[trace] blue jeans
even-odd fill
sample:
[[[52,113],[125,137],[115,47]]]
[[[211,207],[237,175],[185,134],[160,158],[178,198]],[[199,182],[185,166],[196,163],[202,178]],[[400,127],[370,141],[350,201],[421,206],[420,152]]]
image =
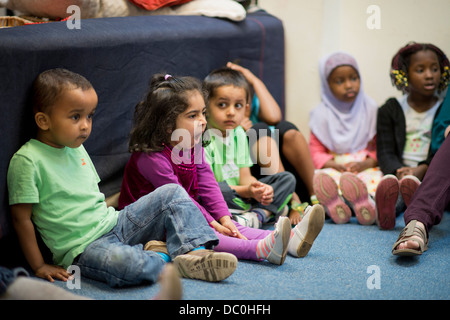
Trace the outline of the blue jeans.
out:
[[[139,284],[145,282],[156,282],[165,262],[158,253],[143,250],[143,245],[150,240],[166,241],[168,252],[172,259],[178,255],[186,253],[201,245],[210,248],[218,244],[218,238],[199,210],[182,187],[175,184],[169,184],[159,188],[126,207],[119,213],[117,225],[109,232],[88,245],[84,252],[79,256],[78,265],[83,276],[104,282],[113,287]]]

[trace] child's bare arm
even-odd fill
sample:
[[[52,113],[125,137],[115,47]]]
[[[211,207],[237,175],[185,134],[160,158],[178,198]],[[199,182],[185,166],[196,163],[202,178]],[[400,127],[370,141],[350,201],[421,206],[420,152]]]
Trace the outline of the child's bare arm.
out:
[[[31,220],[32,206],[31,204],[17,204],[11,206],[12,220],[15,229],[18,236],[19,242],[25,257],[30,266],[37,276],[41,278],[46,279],[53,282],[55,278],[65,281],[70,277],[70,274],[64,269],[62,267],[49,265],[45,263],[37,242],[34,226]]]
[[[253,194],[251,188],[251,184],[258,181],[255,177],[252,176],[252,175],[249,167],[243,167],[239,169],[239,185],[237,186],[229,186],[233,189],[242,197],[245,198],[252,198]]]
[[[274,125],[281,121],[282,117],[281,110],[278,104],[269,91],[265,85],[262,80],[257,77],[249,70],[243,67],[230,62],[226,65],[230,68],[242,72],[244,76],[253,88],[260,102],[260,108],[258,117],[261,121],[265,122],[270,125]]]

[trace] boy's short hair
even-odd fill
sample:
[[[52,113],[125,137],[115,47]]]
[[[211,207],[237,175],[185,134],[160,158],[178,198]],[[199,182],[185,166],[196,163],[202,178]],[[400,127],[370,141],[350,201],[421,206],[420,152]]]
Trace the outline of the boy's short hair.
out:
[[[78,74],[62,68],[58,68],[45,71],[38,75],[38,76],[33,83],[31,95],[31,102],[34,115],[38,112],[50,113],[52,107],[59,97],[60,97],[64,90],[81,88],[83,91],[93,88],[92,84],[84,77]]]
[[[245,89],[248,104],[251,98],[251,89],[250,85],[243,74],[239,71],[226,67],[223,68],[215,69],[204,79],[203,84],[203,88],[204,94],[206,99],[213,97],[217,88],[228,85],[231,85]]]

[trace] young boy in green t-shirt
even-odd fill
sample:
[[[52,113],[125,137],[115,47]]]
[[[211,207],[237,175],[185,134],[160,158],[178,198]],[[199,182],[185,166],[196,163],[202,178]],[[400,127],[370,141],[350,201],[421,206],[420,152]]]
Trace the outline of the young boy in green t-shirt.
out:
[[[183,188],[173,185],[167,185],[144,197],[120,211],[106,206],[105,199],[98,187],[99,178],[92,162],[82,144],[90,135],[98,99],[94,88],[84,77],[64,69],[52,69],[40,74],[34,83],[32,93],[34,118],[38,128],[36,139],[31,139],[12,157],[8,172],[8,187],[13,223],[26,259],[37,276],[52,281],[56,279],[66,281],[70,275],[64,268],[77,263],[83,276],[106,282],[112,286],[119,286],[139,284],[146,281],[155,282],[167,262],[172,260],[182,276],[210,281],[221,281],[233,273],[237,264],[236,256],[226,253],[215,253],[204,248],[212,248],[219,241],[201,213],[192,202]],[[52,253],[54,265],[45,262],[37,244],[34,225]],[[152,240],[167,241],[166,252],[144,251],[142,245]]]
[[[295,189],[296,182],[294,176],[289,172],[282,172],[267,176],[257,180],[251,173],[250,168],[253,164],[249,154],[249,145],[246,133],[240,125],[245,116],[245,110],[250,100],[250,89],[248,83],[241,72],[227,68],[222,68],[211,72],[204,80],[203,85],[205,92],[208,97],[207,112],[208,129],[210,142],[205,148],[206,159],[210,164],[213,172],[231,212],[236,213],[251,210],[258,215],[259,225],[250,225],[257,228],[271,219],[282,214],[287,214],[289,202]],[[235,214],[236,219],[243,224],[241,214]]]

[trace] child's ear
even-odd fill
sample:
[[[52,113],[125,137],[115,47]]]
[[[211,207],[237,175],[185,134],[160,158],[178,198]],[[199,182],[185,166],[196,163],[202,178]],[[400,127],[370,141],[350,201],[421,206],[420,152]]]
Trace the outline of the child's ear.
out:
[[[42,112],[37,112],[35,115],[35,121],[39,129],[44,130],[48,130],[49,128],[49,120],[47,114],[46,114]]]

